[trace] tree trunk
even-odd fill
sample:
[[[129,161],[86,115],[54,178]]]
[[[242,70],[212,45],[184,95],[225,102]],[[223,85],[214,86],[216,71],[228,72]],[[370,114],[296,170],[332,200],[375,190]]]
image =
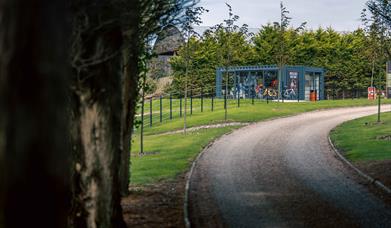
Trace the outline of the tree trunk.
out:
[[[113,90],[120,89],[119,84],[120,80],[111,78],[111,85],[105,86],[101,85],[101,89],[107,91],[106,98],[94,99],[92,90],[85,88],[86,92],[77,97],[78,101],[74,115],[74,121],[75,132],[73,134],[73,148],[76,153],[73,167],[75,167],[74,178],[74,199],[70,225],[76,227],[116,227],[121,226],[122,219],[118,181],[120,152],[119,144],[120,146],[120,115],[121,111],[120,104],[120,100]],[[97,77],[108,78],[98,74]]]
[[[122,142],[121,151],[120,177],[121,193],[122,197],[128,194],[129,181],[130,177],[130,163],[131,137],[133,126],[135,113],[137,105],[138,89],[139,69],[138,65],[139,61],[139,56],[140,52],[139,43],[140,42],[136,33],[137,31],[130,31],[127,35],[127,43],[131,43],[133,45],[128,48],[124,55],[125,63],[123,79],[123,84],[122,82],[123,90],[123,106],[122,119],[121,128],[122,126],[121,135]]]
[[[121,195],[124,196],[128,195],[128,191],[130,179],[130,160],[131,140],[131,136],[133,128],[135,112],[137,107],[139,73],[139,62],[142,38],[139,30],[139,26],[141,18],[139,8],[141,3],[137,0],[131,0],[132,9],[128,9],[129,17],[126,23],[125,30],[123,33],[125,40],[125,51],[123,56],[124,62],[123,61],[124,70],[122,86],[123,87],[122,98],[123,96],[122,103],[123,109],[121,123],[121,137],[122,143],[121,150],[120,171],[119,169]]]
[[[124,81],[122,55],[121,51],[123,42],[122,28],[119,22],[109,20],[118,12],[109,1],[103,1],[98,4],[85,7],[75,7],[81,12],[74,12],[74,22],[73,53],[71,57],[74,61],[74,70],[72,102],[72,121],[73,173],[73,192],[72,209],[69,219],[69,226],[74,227],[125,227],[120,203],[121,197],[120,175],[121,159],[123,152],[123,117],[124,99],[123,94],[127,89],[122,88]],[[95,59],[94,64],[85,65],[76,63],[83,63],[83,59]]]
[[[12,0],[0,0],[0,168],[0,227],[66,227],[70,198],[70,186],[68,134],[67,106],[68,70],[67,46],[68,42],[66,1],[60,0],[38,0],[34,1]]]
[[[122,196],[128,195],[128,191],[130,174],[130,151],[131,131],[130,127],[132,126],[131,121],[133,124],[133,116],[130,111],[131,106],[130,97],[130,83],[128,75],[130,70],[126,64],[124,67],[124,71],[122,79],[122,104],[123,106],[121,120],[121,153],[119,174],[120,180],[120,191]],[[123,57],[125,63],[129,62],[129,50],[125,49]]]

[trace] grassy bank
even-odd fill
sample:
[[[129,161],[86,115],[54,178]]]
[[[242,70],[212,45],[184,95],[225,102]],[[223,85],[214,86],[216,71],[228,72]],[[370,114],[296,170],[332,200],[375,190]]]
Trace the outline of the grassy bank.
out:
[[[353,100],[332,100],[313,102],[287,103],[275,102],[269,102],[269,105],[264,101],[257,101],[253,106],[250,100],[241,101],[241,105],[239,109],[234,101],[230,101],[228,108],[228,122],[254,122],[276,117],[291,115],[314,110],[333,108],[372,105],[377,105],[376,101],[370,101],[366,99],[357,99]],[[216,108],[213,112],[209,109],[204,108],[204,112],[200,112],[199,110],[193,111],[192,115],[188,114],[188,119],[187,123],[188,127],[192,127],[197,126],[224,122],[224,110],[222,106],[218,109]],[[145,126],[145,135],[151,135],[179,129],[183,128],[183,118],[174,115],[173,120],[167,120],[167,109],[163,109],[164,115],[164,121],[160,124],[157,117],[158,113],[155,114],[153,127]],[[391,103],[390,98],[389,100],[382,100],[382,104]],[[221,104],[223,101],[217,101],[215,102]],[[145,121],[149,121],[147,116]],[[199,105],[197,100],[195,104]]]
[[[162,135],[158,135],[161,133],[181,129],[183,128],[183,118],[177,118],[153,126],[153,127],[145,127],[144,150],[149,155],[139,156],[140,141],[138,131],[135,132],[132,144],[132,171],[131,184],[144,184],[153,183],[162,180],[173,179],[179,174],[185,172],[189,167],[191,163],[204,146],[214,139],[238,127],[228,127],[216,129],[205,129],[190,133],[186,136],[182,134]],[[276,117],[286,116],[314,110],[342,107],[360,106],[369,105],[375,105],[377,101],[369,101],[365,99],[359,100],[350,100],[322,101],[314,103],[307,102],[297,103],[282,103],[270,102],[269,104],[259,101],[252,105],[251,102],[243,102],[240,108],[231,103],[228,112],[228,122],[252,122],[264,120]],[[204,109],[204,112],[194,112],[188,119],[188,126],[191,127],[224,122],[224,109],[212,111]],[[391,100],[383,100],[391,104]]]
[[[391,141],[386,139],[387,137],[391,137],[391,112],[381,114],[381,123],[377,123],[377,115],[362,118],[346,122],[336,128],[331,134],[331,138],[335,145],[342,150],[347,158],[353,161],[375,161],[391,159]]]
[[[186,135],[182,134],[162,135],[152,135],[145,138],[145,146],[144,150],[146,155],[142,156],[139,155],[139,143],[139,137],[135,137],[133,144],[134,150],[132,153],[132,173],[131,182],[134,184],[143,184],[152,183],[161,180],[165,180],[175,178],[175,176],[186,171],[191,163],[198,154],[209,142],[222,135],[235,129],[235,127],[223,127],[225,128],[205,129],[189,133]]]

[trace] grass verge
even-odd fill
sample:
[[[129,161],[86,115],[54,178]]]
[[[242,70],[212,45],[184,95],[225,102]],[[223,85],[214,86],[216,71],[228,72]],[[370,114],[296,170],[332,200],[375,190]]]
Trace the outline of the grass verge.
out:
[[[139,156],[139,150],[135,148],[132,152],[132,169],[131,184],[147,184],[156,182],[162,180],[167,180],[174,179],[177,175],[186,171],[199,152],[210,142],[222,135],[229,132],[238,127],[223,127],[225,128],[208,129],[204,129],[197,131],[188,133],[187,135],[182,134],[162,135],[153,135],[145,137],[145,146],[144,150],[146,155],[142,156]],[[139,145],[139,138],[135,136],[133,144],[135,147]]]
[[[382,161],[391,159],[391,140],[388,138],[391,137],[391,112],[381,113],[381,122],[377,124],[377,115],[369,116],[346,122],[334,129],[331,133],[331,139],[336,146],[343,152],[346,158],[354,162],[363,161]]]

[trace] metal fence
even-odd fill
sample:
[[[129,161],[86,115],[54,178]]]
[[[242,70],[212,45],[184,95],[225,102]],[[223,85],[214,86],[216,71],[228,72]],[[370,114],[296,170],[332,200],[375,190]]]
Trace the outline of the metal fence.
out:
[[[282,103],[288,99],[292,101],[293,100],[286,97],[286,90],[279,97],[278,91],[274,91],[275,94],[271,95],[266,90],[264,94],[253,93],[249,96],[244,96],[238,91],[232,92],[227,95],[223,94],[223,98],[217,98],[213,89],[204,87],[204,89],[202,88],[189,89],[186,104],[187,111],[186,113],[189,117],[195,114],[207,112],[212,112],[227,109],[238,108],[263,102],[268,103],[279,98]],[[141,112],[142,108],[140,107],[137,113],[136,117],[144,127],[151,127],[178,118],[183,118],[185,110],[185,97],[183,93],[165,93],[160,96],[148,97],[144,98],[144,113]],[[335,90],[327,89],[325,99],[330,100],[350,99],[367,98],[367,90]],[[204,90],[209,91],[208,93],[203,93]],[[299,100],[295,100],[294,101],[299,102]]]
[[[244,107],[242,106],[254,105],[257,103],[263,102],[267,103],[272,100],[278,99],[278,93],[272,94],[267,91],[263,94],[253,93],[249,96],[245,96],[239,91],[230,92],[230,93],[226,95],[224,93],[222,98],[217,98],[213,88],[198,88],[194,89],[190,89],[187,94],[186,105],[186,115],[191,116],[194,114],[206,112],[212,112],[220,110]],[[185,110],[185,97],[183,93],[167,93],[160,96],[148,97],[144,98],[144,107],[140,107],[136,116],[143,126],[144,127],[150,127],[178,118],[183,118]],[[282,100],[284,100],[284,96],[281,96]],[[210,91],[206,93],[202,91]]]
[[[358,89],[348,90],[344,90],[338,89],[340,90],[330,89],[326,89],[325,94],[325,99],[330,100],[349,99],[367,98],[368,97],[368,93],[367,89]]]

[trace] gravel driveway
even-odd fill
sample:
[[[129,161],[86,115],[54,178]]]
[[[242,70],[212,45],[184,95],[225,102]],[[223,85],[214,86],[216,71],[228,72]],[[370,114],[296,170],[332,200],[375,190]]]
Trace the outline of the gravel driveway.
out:
[[[368,191],[367,187],[352,179],[352,172],[334,157],[327,140],[328,132],[337,125],[348,120],[376,113],[377,107],[362,107],[360,108],[348,108],[311,112],[291,117],[262,122],[245,127],[221,138],[205,151],[198,162],[190,182],[190,219],[193,227],[332,227],[391,227],[391,206],[386,204]],[[391,111],[391,105],[382,106],[383,110]]]

